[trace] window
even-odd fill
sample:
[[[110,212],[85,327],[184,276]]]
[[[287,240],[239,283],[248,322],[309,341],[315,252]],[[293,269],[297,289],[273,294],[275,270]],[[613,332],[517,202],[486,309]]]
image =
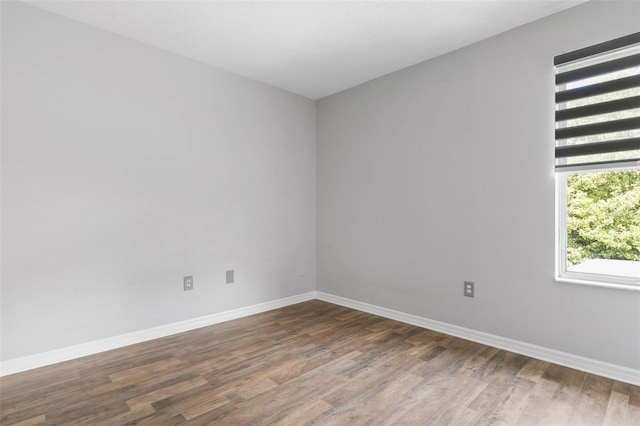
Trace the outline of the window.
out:
[[[631,35],[554,57],[556,93],[556,135],[555,162],[557,185],[558,209],[557,279],[575,282],[640,290],[640,32]]]

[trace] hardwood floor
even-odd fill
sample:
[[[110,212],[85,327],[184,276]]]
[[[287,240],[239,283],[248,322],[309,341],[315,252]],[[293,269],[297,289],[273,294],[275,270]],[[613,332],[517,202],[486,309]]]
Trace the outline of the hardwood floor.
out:
[[[70,424],[95,425],[149,424],[238,425],[387,425],[447,424],[640,425],[640,387],[589,374],[358,311],[315,300],[261,314],[6,377],[0,379],[0,425]]]

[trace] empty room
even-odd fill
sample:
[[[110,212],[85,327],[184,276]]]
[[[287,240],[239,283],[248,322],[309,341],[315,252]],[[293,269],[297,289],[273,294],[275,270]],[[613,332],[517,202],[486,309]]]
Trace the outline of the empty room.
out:
[[[640,2],[608,0],[420,1],[1,1],[0,425],[423,425],[640,425]]]

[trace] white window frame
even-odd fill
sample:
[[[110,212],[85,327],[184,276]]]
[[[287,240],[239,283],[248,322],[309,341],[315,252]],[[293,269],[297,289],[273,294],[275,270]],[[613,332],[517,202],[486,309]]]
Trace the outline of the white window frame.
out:
[[[594,45],[561,54],[554,57],[556,92],[555,134],[556,144],[555,156],[556,198],[556,263],[555,280],[564,282],[640,291],[640,277],[603,274],[592,272],[579,272],[568,268],[568,244],[567,222],[568,218],[567,179],[568,175],[597,172],[613,172],[623,170],[640,170],[640,157],[636,153],[640,147],[640,139],[636,136],[618,138],[615,134],[621,131],[639,131],[640,127],[636,117],[632,120],[614,118],[605,125],[596,123],[564,127],[558,125],[569,120],[607,113],[636,109],[632,102],[605,102],[596,107],[572,106],[565,112],[564,102],[634,88],[638,85],[637,75],[623,77],[616,83],[594,82],[593,90],[578,88],[583,86],[568,88],[569,84],[623,70],[640,65],[640,31]],[[568,139],[609,134],[602,139],[573,145],[562,143]],[[594,154],[610,154],[618,152],[630,152],[631,156],[595,158]],[[569,158],[577,161],[566,163]]]

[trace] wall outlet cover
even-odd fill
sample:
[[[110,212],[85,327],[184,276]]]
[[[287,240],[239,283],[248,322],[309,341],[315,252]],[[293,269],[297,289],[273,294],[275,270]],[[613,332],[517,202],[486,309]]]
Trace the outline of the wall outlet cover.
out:
[[[234,270],[227,270],[226,273],[226,284],[230,284],[234,283]]]
[[[184,291],[186,291],[193,290],[194,286],[194,281],[193,276],[185,276],[183,279],[183,285]]]
[[[470,281],[464,281],[464,296],[470,297],[474,297],[474,289],[475,285],[474,282]]]

